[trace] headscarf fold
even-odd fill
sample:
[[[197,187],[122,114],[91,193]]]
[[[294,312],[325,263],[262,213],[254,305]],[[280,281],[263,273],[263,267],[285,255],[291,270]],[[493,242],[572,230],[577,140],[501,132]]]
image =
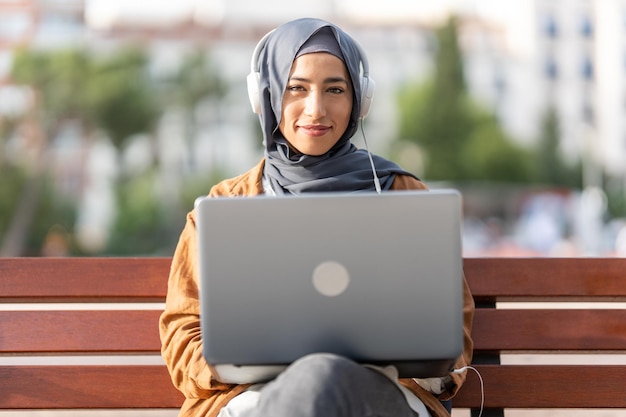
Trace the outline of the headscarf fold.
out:
[[[349,141],[357,130],[361,105],[360,69],[362,64],[359,50],[354,40],[337,26],[319,19],[305,18],[284,23],[272,32],[259,56],[261,113],[259,117],[263,133],[264,154],[266,159],[264,174],[265,183],[269,183],[276,195],[310,192],[339,191],[349,192],[375,190],[374,178],[367,151],[358,148]],[[293,61],[298,55],[316,52],[327,52],[339,57],[345,64],[353,84],[353,106],[348,127],[336,144],[325,154],[318,156],[300,154],[290,147],[278,128],[281,118],[283,97]],[[382,189],[390,189],[396,174],[414,175],[402,169],[394,163],[377,155],[372,155]]]

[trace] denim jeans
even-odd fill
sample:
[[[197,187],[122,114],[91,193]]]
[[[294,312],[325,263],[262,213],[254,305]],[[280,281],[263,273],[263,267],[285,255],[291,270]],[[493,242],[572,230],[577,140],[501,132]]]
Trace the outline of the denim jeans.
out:
[[[417,413],[410,408],[404,395],[395,383],[380,372],[367,368],[340,356],[328,354],[312,354],[297,360],[275,379],[261,389],[257,404],[248,413],[242,414],[248,417],[402,417],[418,417]]]

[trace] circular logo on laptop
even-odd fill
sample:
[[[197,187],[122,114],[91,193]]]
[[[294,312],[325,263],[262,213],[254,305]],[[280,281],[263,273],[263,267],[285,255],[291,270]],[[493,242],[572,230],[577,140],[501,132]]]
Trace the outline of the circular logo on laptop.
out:
[[[314,270],[312,277],[313,284],[316,290],[321,294],[330,297],[336,296],[344,292],[349,285],[350,277],[348,270],[341,263],[333,261],[328,261],[320,263]]]

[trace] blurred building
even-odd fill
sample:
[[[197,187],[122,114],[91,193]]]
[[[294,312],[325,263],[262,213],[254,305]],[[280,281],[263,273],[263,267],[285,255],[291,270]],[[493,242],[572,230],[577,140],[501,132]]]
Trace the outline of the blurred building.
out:
[[[82,40],[85,28],[84,21],[84,0],[0,0],[0,80],[5,81],[9,70],[12,50],[22,45],[58,46]]]
[[[553,107],[559,115],[562,153],[570,161],[582,160],[585,170],[585,184],[589,186],[601,186],[602,170],[613,176],[626,178],[626,91],[626,2],[622,0],[527,0],[533,18],[527,23],[532,26],[528,32],[531,45],[528,51],[505,48],[493,49],[491,63],[483,61],[481,65],[473,67],[474,80],[479,80],[489,73],[492,87],[482,92],[494,106],[504,124],[521,139],[537,137],[541,120],[548,108]],[[480,55],[472,51],[467,55],[470,63],[475,62]]]
[[[432,28],[445,18],[441,8],[425,14],[424,9],[392,0],[383,8],[376,2],[355,3],[350,0],[328,0],[298,4],[285,0],[274,0],[269,4],[251,0],[130,2],[122,9],[115,1],[53,0],[0,0],[0,82],[6,84],[12,49],[24,44],[48,47],[87,42],[91,45],[107,45],[129,40],[142,40],[153,49],[155,71],[170,71],[190,44],[202,44],[213,51],[224,75],[234,88],[231,96],[246,101],[245,82],[249,56],[256,41],[268,30],[286,20],[300,16],[317,16],[335,21],[354,35],[368,52],[377,88],[372,118],[368,121],[374,147],[383,148],[386,140],[394,136],[395,92],[401,82],[426,76],[433,51]],[[555,106],[561,121],[562,151],[572,161],[584,156],[589,165],[605,166],[613,175],[626,175],[626,127],[622,113],[626,110],[626,46],[626,0],[524,0],[516,6],[520,11],[515,25],[487,12],[494,5],[484,0],[469,0],[452,9],[463,15],[461,31],[469,87],[476,96],[494,109],[504,126],[522,143],[531,143],[537,138],[540,121],[549,106]],[[526,48],[511,40],[513,30],[522,31]],[[235,116],[232,126],[240,125],[241,120]]]
[[[34,46],[44,48],[58,48],[83,42],[86,28],[84,22],[84,0],[0,0],[0,116],[21,112],[28,104],[28,97],[27,92],[13,85],[10,79],[10,73],[15,49],[24,46]]]
[[[597,40],[598,32],[604,30],[601,25],[596,24],[595,9],[601,2],[586,0],[580,0],[572,2],[537,0],[536,24],[537,53],[535,58],[540,90],[543,94],[543,110],[553,107],[559,116],[561,135],[561,149],[569,160],[583,159],[586,169],[595,168],[601,153],[601,149],[604,145],[598,130],[604,121],[599,116],[598,107],[601,102],[598,95],[597,71],[605,65],[597,54],[599,44]],[[586,185],[600,185],[599,180],[588,175],[585,179]]]
[[[512,135],[522,142],[532,143],[538,135],[539,123],[548,106],[554,106],[561,118],[562,151],[571,161],[583,156],[591,163],[598,163],[615,175],[626,175],[626,127],[622,113],[626,110],[626,0],[524,0],[516,6],[520,13],[514,26],[487,11],[496,5],[485,0],[454,2],[457,12],[463,15],[461,32],[469,86],[477,96],[491,106]],[[425,13],[426,6],[418,7],[391,0],[382,7],[376,2],[356,3],[350,0],[328,0],[298,4],[285,0],[274,0],[270,3],[250,0],[128,2],[122,10],[116,1],[52,0],[0,0],[0,83],[7,84],[7,75],[11,65],[11,51],[17,46],[28,44],[44,47],[56,47],[76,43],[120,42],[125,39],[143,39],[154,48],[157,69],[175,65],[177,50],[184,51],[189,42],[202,43],[215,50],[224,75],[236,86],[248,69],[247,60],[256,40],[268,30],[287,19],[308,15],[331,19],[344,27],[363,43],[370,56],[373,76],[379,84],[371,124],[375,132],[386,139],[393,135],[393,128],[380,127],[375,119],[378,110],[388,127],[394,115],[392,96],[400,81],[422,77],[427,73],[432,52],[432,28],[443,20],[442,8]],[[525,49],[511,40],[513,30],[521,29],[526,43]]]

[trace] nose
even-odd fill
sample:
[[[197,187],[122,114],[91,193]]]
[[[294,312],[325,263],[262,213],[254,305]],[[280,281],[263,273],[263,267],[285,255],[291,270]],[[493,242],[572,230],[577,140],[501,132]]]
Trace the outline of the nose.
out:
[[[325,106],[322,92],[315,90],[309,93],[306,98],[305,105],[305,114],[310,117],[317,118],[325,116],[326,114]]]

